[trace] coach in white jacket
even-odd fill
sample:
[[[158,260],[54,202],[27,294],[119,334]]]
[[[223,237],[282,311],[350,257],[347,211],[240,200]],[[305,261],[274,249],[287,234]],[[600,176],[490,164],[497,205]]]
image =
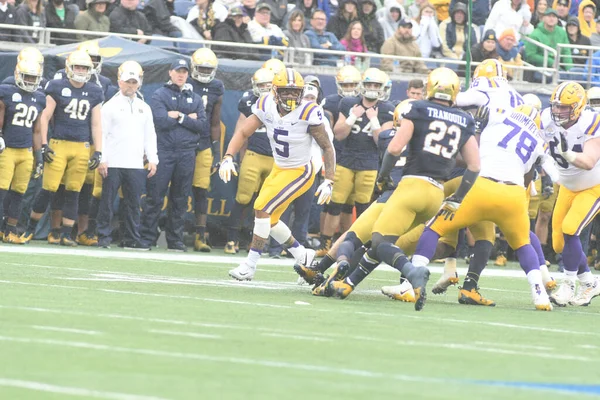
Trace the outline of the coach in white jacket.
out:
[[[97,222],[99,246],[109,248],[111,241],[111,221],[113,214],[113,205],[120,186],[122,188],[125,211],[125,231],[121,247],[140,250],[150,250],[141,245],[139,232],[140,220],[140,199],[147,179],[155,175],[158,162],[157,149],[157,141],[151,108],[135,94],[142,83],[143,71],[140,65],[133,61],[127,61],[120,66],[118,72],[119,92],[102,106],[103,142],[103,160],[98,168],[99,172],[104,178]],[[146,171],[144,167],[144,157],[147,159]]]

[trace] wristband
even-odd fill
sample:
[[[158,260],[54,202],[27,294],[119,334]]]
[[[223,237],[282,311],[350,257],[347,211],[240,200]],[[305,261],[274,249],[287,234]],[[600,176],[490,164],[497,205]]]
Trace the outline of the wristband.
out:
[[[375,117],[370,120],[371,126],[371,132],[372,132],[381,128],[380,122],[379,121],[377,117]]]
[[[356,121],[358,117],[355,114],[351,113],[351,114],[345,121],[345,122],[348,126],[352,127]]]
[[[573,150],[569,150],[561,154],[568,162],[572,163],[576,160],[577,156],[576,152],[572,151]]]

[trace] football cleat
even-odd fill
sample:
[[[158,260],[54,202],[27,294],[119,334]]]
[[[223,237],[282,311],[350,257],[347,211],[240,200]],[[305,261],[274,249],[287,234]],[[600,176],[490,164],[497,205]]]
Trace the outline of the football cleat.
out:
[[[600,295],[600,280],[596,277],[590,282],[584,283],[580,283],[577,293],[569,302],[570,305],[584,306],[588,306],[593,298]]]
[[[414,292],[415,296],[415,310],[420,311],[424,306],[427,298],[426,287],[430,275],[430,271],[425,267],[416,267],[405,276],[413,287]]]
[[[326,239],[320,246],[317,250],[316,253],[316,257],[320,257],[321,258],[327,255],[328,252],[331,247],[332,241],[332,239]]]
[[[96,235],[90,234],[89,234],[85,232],[77,236],[76,240],[79,245],[86,246],[94,247],[98,246],[98,239]]]
[[[239,250],[238,248],[236,251],[236,244],[234,241],[230,241],[228,242],[227,242],[224,248],[224,252],[227,254],[236,254]]]
[[[550,295],[550,301],[554,304],[560,307],[565,307],[568,303],[574,299],[575,295],[575,282],[567,279],[563,279],[558,288],[555,292]]]
[[[479,288],[474,288],[469,291],[463,288],[459,288],[458,303],[466,305],[475,305],[490,306],[492,307],[496,305],[494,301],[484,298],[479,292]]]
[[[556,289],[557,285],[556,280],[553,278],[551,278],[551,280],[547,282],[544,283],[545,289],[548,295],[549,295]]]
[[[62,234],[60,238],[60,244],[61,246],[74,247],[78,246],[77,242],[71,238],[71,236],[66,234]]]
[[[494,265],[503,267],[507,265],[507,259],[505,255],[503,254],[499,254],[496,259],[494,263]]]
[[[7,232],[9,233],[3,235],[2,241],[5,243],[14,244],[24,244],[24,243],[21,237],[14,232]]]
[[[432,288],[432,292],[435,294],[441,294],[445,293],[449,286],[455,285],[459,283],[459,279],[458,275],[455,271],[454,274],[443,274]]]
[[[416,302],[415,295],[412,285],[405,278],[400,285],[390,286],[385,286],[381,288],[382,294],[395,300],[406,302],[414,303]]]
[[[295,271],[299,276],[302,279],[309,284],[313,285],[316,284],[316,280],[320,277],[321,283],[323,280],[323,276],[319,270],[311,266],[306,266],[299,264],[295,264],[293,267]]]
[[[344,299],[351,294],[355,287],[345,281],[341,281],[333,280],[327,287],[327,291],[331,293],[331,296]]]
[[[348,273],[350,268],[349,263],[345,260],[336,263],[331,274],[319,285],[313,289],[313,295],[320,296],[330,297],[334,294],[330,289],[334,288],[330,284],[335,281],[340,281],[344,279]]]
[[[194,251],[199,252],[209,252],[211,251],[211,247],[206,243],[205,238],[201,238],[199,234],[196,234],[194,244]]]
[[[256,267],[252,267],[246,264],[246,262],[242,262],[239,266],[229,271],[229,276],[239,281],[248,281],[252,280],[254,276],[256,271]]]
[[[5,235],[4,232],[0,231],[0,240],[3,240]]]
[[[543,291],[539,284],[535,284],[531,286],[532,296],[534,304],[536,310],[545,311],[552,311],[553,308],[550,302],[548,295],[544,289]]]
[[[21,240],[23,244],[27,244],[33,239],[34,233],[32,232],[27,231],[21,235]]]
[[[47,240],[49,244],[56,245],[60,245],[61,239],[59,234],[52,232],[51,231],[48,235]]]

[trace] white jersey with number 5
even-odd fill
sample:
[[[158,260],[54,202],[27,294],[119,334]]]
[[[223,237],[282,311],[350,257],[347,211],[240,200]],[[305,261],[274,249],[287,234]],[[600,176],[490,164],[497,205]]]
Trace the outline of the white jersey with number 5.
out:
[[[524,104],[522,97],[516,90],[514,90],[506,80],[502,78],[486,78],[483,77],[474,79],[469,89],[464,92],[459,93],[456,100],[457,107],[467,107],[472,106],[474,107],[485,106],[493,112],[498,109],[509,110],[518,106]]]
[[[531,119],[521,113],[500,110],[495,113],[491,112],[489,121],[480,138],[480,151],[481,167],[480,176],[492,178],[499,181],[510,182],[524,187],[524,175],[531,170],[532,166],[539,157],[544,155],[543,141],[539,135],[537,126]]]
[[[271,93],[260,97],[258,101],[252,106],[252,111],[262,122],[266,128],[273,154],[275,164],[281,168],[295,168],[304,166],[311,162],[313,137],[309,134],[309,126],[315,126],[323,124],[323,109],[314,102],[301,103],[297,108],[283,117],[279,114],[274,96]]]

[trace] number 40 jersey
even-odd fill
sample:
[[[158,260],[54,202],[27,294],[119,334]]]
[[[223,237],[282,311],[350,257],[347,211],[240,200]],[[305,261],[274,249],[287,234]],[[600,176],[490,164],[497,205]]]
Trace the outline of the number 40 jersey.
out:
[[[5,104],[5,109],[3,129],[3,134],[6,146],[10,148],[31,148],[33,145],[33,126],[45,107],[46,99],[42,92],[37,90],[31,93],[23,90],[12,84],[2,84],[0,87],[0,101]]]
[[[313,139],[309,132],[309,127],[323,124],[323,109],[314,102],[303,102],[294,110],[282,117],[278,112],[276,101],[271,93],[260,97],[258,101],[252,106],[252,111],[262,122],[266,128],[273,154],[275,164],[281,168],[295,168],[304,166],[311,162],[311,147]]]

